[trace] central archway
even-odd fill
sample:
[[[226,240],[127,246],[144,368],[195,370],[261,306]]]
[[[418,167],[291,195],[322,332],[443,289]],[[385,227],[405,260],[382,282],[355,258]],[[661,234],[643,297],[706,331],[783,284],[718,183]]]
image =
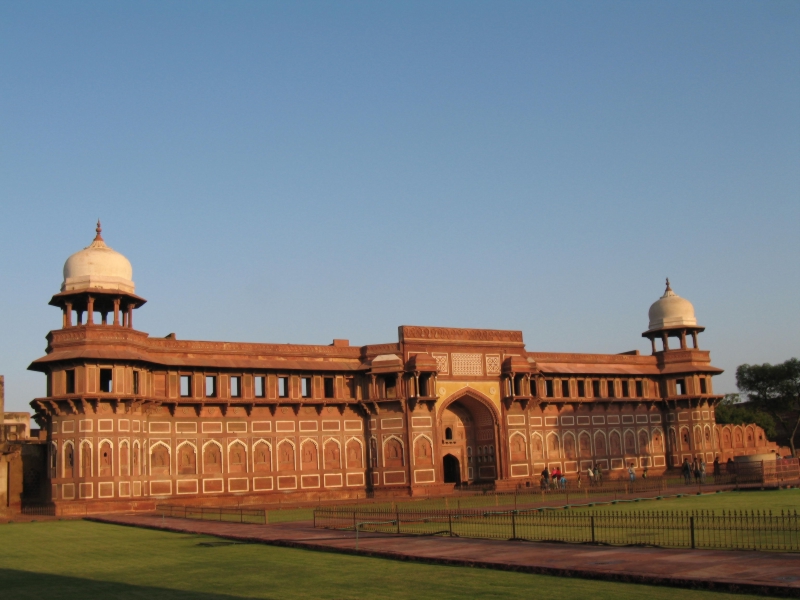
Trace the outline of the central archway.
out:
[[[461,484],[461,470],[459,460],[454,456],[450,454],[446,454],[443,459],[444,483],[450,483]]]
[[[444,404],[439,414],[440,454],[445,462],[449,456],[455,460],[459,470],[458,482],[493,482],[498,476],[498,463],[496,434],[497,412],[489,399],[472,389],[465,389],[450,397]],[[448,463],[443,462],[445,482],[452,483],[456,478],[447,475]]]

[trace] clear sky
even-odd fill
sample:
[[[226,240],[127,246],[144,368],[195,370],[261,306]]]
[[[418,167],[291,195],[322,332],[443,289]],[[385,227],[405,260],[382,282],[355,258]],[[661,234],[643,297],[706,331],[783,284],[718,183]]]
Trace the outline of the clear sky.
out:
[[[725,369],[715,391],[734,391],[737,364],[781,361],[800,353],[800,2],[744,2],[172,2],[4,2],[0,4],[0,332],[0,372],[6,376],[7,409],[24,410],[31,398],[45,394],[44,377],[25,368],[44,353],[46,331],[60,326],[60,312],[46,303],[59,290],[63,261],[92,240],[95,220],[102,218],[106,242],[132,260],[137,293],[149,301],[135,316],[135,326],[157,337],[174,331],[180,339],[315,343],[348,337],[356,345],[394,341],[400,324],[521,329],[530,350],[616,353],[638,348],[647,353],[647,311],[670,277],[675,291],[693,302],[715,365]]]

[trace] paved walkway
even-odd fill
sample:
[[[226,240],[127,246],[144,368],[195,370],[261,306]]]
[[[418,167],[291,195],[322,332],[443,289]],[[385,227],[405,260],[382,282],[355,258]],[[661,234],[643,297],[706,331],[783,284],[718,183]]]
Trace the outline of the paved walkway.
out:
[[[175,532],[203,534],[241,541],[430,563],[478,567],[554,575],[735,592],[745,592],[787,597],[800,597],[800,554],[741,551],[691,550],[597,546],[484,540],[442,537],[421,537],[360,533],[357,551],[354,533],[313,528],[310,522],[258,525],[164,518],[156,515],[131,514],[90,517],[93,521],[166,530]]]

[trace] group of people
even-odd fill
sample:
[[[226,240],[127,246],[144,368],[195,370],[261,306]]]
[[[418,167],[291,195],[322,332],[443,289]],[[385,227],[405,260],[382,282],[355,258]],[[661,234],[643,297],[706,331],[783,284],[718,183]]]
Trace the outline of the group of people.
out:
[[[549,489],[566,489],[567,485],[567,479],[564,473],[562,473],[559,467],[555,467],[551,473],[546,466],[545,468],[541,473],[540,483],[542,491]]]
[[[694,484],[700,484],[705,483],[706,473],[706,462],[701,458],[695,457],[691,464],[688,458],[685,459],[681,469],[686,485],[691,484],[694,477]],[[718,476],[723,475],[723,466],[716,455],[713,464],[713,475]],[[725,464],[725,472],[730,475],[735,474],[736,470],[735,464],[732,458],[729,458]]]

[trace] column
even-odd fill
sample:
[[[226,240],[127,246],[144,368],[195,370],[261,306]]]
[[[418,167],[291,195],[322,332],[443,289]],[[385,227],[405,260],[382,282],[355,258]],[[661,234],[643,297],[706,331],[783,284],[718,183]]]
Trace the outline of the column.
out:
[[[94,299],[92,296],[88,296],[87,303],[87,325],[93,325],[94,323],[93,319]]]
[[[685,349],[687,348],[686,341],[686,331],[682,329],[680,339],[681,349]]]
[[[114,310],[114,318],[113,325],[118,326],[120,325],[120,298],[115,298],[113,302]]]
[[[691,332],[693,343],[693,348],[698,349],[697,331],[693,331]]]
[[[133,318],[132,320],[133,314],[133,304],[128,304],[127,309],[127,324],[128,328],[133,328]]]

